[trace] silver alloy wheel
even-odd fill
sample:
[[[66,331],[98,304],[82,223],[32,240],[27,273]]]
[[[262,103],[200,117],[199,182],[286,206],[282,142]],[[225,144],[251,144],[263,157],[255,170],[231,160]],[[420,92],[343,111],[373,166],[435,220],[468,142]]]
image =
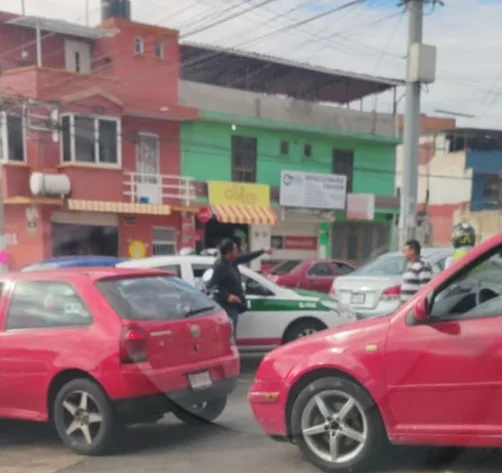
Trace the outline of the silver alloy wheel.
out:
[[[297,339],[306,337],[314,334],[318,332],[318,330],[314,328],[306,328],[298,333],[297,337],[296,337]]]
[[[64,427],[66,435],[76,442],[91,445],[98,434],[103,422],[103,416],[99,411],[97,403],[89,393],[84,391],[75,391],[67,395],[62,404],[64,411]]]
[[[335,390],[327,390],[318,393],[309,400],[302,413],[301,420],[301,432],[305,442],[311,451],[325,462],[333,464],[343,464],[349,462],[358,456],[365,446],[368,435],[368,421],[364,410],[357,400],[346,392]]]

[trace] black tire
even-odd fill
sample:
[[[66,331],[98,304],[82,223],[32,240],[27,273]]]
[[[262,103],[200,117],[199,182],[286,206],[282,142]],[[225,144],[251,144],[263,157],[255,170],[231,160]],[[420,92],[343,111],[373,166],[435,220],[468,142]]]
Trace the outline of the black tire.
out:
[[[62,442],[74,452],[80,455],[96,456],[104,454],[110,451],[114,440],[114,433],[117,431],[119,424],[116,420],[114,412],[108,397],[98,385],[89,379],[78,378],[67,383],[60,389],[55,398],[53,408],[53,419],[56,430]],[[73,406],[74,404],[71,400],[81,393],[85,393],[88,397],[89,408],[92,412],[100,415],[102,420],[95,426],[92,429],[95,433],[90,444],[85,442],[82,433],[82,440],[75,438],[67,433],[68,423],[73,416],[69,412],[64,406],[65,402],[70,401]]]
[[[226,397],[219,398],[210,400],[201,405],[186,407],[177,406],[173,411],[173,413],[178,419],[187,424],[191,425],[195,425],[203,423],[206,424],[214,422],[224,411],[226,407],[227,401]]]
[[[302,338],[306,335],[301,335],[310,331],[314,332],[318,332],[327,329],[326,325],[317,319],[312,318],[310,319],[305,319],[294,322],[291,326],[287,328],[283,338],[283,344],[291,342],[300,338]]]
[[[319,379],[308,385],[295,400],[292,410],[290,422],[292,435],[301,452],[306,459],[319,468],[330,473],[353,473],[366,471],[371,467],[375,467],[375,463],[383,454],[383,450],[388,444],[387,434],[378,409],[373,400],[361,386],[354,382],[344,378],[334,376]],[[305,440],[301,426],[302,415],[309,402],[320,393],[333,390],[344,393],[356,401],[366,416],[366,437],[358,454],[346,462],[338,463],[327,461],[319,456],[313,451]]]

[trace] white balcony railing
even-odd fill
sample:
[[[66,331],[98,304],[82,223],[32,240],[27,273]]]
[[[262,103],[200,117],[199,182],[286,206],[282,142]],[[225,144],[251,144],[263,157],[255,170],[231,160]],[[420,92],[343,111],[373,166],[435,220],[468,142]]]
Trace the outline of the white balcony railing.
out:
[[[189,205],[194,203],[196,199],[195,182],[193,178],[176,175],[153,174],[130,172],[125,172],[124,189],[124,194],[129,198],[131,202],[142,202],[154,204],[167,204],[175,201],[185,205]]]

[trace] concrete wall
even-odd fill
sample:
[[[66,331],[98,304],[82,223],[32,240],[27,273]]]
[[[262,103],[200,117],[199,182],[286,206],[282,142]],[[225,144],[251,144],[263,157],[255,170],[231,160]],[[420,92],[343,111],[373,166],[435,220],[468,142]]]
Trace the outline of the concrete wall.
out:
[[[232,134],[257,137],[257,172],[256,181],[275,187],[279,187],[281,170],[285,169],[309,172],[332,173],[332,148],[354,149],[354,167],[353,192],[393,196],[394,190],[395,144],[373,142],[301,132],[263,129],[252,127],[237,126],[236,131],[232,130],[231,124],[199,121],[185,123],[181,124],[181,174],[191,176],[200,181],[213,180],[231,181],[231,140]],[[289,141],[289,156],[280,155],[280,141]],[[312,154],[310,158],[303,158],[303,150],[306,143],[311,144]]]
[[[429,190],[429,204],[434,205],[455,204],[467,202],[471,201],[472,181],[473,174],[472,169],[466,168],[466,153],[462,151],[453,153],[434,153],[433,148],[428,146],[429,143],[426,138],[421,140],[418,191],[418,204],[425,203],[427,190]],[[402,187],[403,155],[403,145],[398,145],[396,155],[396,189]]]
[[[394,138],[396,130],[394,117],[390,114],[376,114],[349,110],[339,107],[318,104],[318,103],[286,98],[186,81],[181,81],[179,88],[179,98],[180,104],[205,110],[263,119],[267,120],[302,124],[314,127],[330,128],[334,130],[358,133],[375,134]]]

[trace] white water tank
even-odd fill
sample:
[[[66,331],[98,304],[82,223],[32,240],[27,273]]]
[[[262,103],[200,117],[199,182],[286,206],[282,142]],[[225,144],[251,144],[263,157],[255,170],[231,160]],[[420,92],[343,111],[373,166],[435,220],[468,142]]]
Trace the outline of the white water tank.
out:
[[[35,172],[30,175],[30,190],[34,196],[66,196],[70,194],[71,188],[70,178],[63,174],[50,174]]]

